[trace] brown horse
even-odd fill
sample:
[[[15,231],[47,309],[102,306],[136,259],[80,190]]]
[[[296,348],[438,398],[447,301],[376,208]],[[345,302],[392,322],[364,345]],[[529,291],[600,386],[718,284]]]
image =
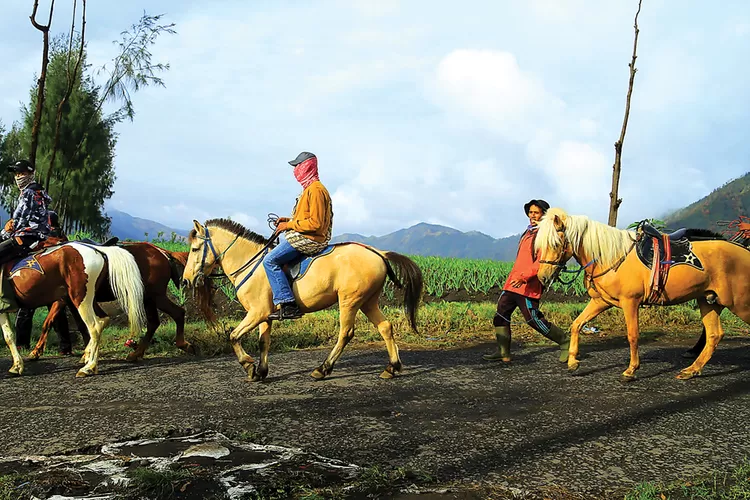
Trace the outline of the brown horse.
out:
[[[110,320],[95,300],[95,292],[105,280],[111,283],[113,294],[121,307],[129,316],[131,334],[139,334],[145,321],[145,312],[143,306],[143,285],[138,267],[132,255],[123,249],[112,247],[95,247],[85,244],[72,242],[43,250],[26,260],[26,264],[11,272],[9,277],[12,293],[20,307],[35,308],[47,305],[67,297],[76,309],[91,335],[82,359],[86,365],[77,372],[77,378],[97,373],[101,332]],[[9,309],[0,314],[0,324],[13,358],[13,364],[9,373],[20,375],[23,370],[23,362],[15,344],[15,334],[8,320]]]
[[[591,300],[571,326],[571,339],[568,362],[569,371],[575,371],[578,367],[579,333],[584,324],[611,307],[620,307],[624,312],[630,349],[630,364],[621,376],[624,381],[633,380],[640,364],[638,350],[638,314],[640,305],[647,303],[650,292],[651,270],[643,265],[634,251],[636,232],[617,229],[582,216],[569,215],[559,208],[549,209],[539,226],[535,247],[541,254],[541,263],[538,275],[543,284],[549,284],[572,255],[585,269],[585,280]],[[706,241],[691,241],[693,255],[702,263],[703,270],[689,265],[672,265],[663,292],[664,300],[658,305],[671,305],[697,299],[707,336],[707,342],[700,355],[691,366],[682,370],[677,378],[688,379],[700,374],[703,367],[708,362],[724,333],[718,316],[725,307],[746,322],[750,324],[750,252],[740,245],[720,239]]]
[[[310,376],[321,380],[331,373],[344,348],[353,337],[356,314],[360,309],[376,327],[383,338],[389,355],[389,363],[380,376],[384,378],[393,378],[402,368],[397,345],[394,340],[392,326],[379,309],[379,299],[387,278],[402,287],[391,266],[398,268],[403,281],[405,310],[412,328],[416,331],[416,313],[420,302],[423,283],[421,270],[411,259],[393,252],[384,252],[359,244],[337,245],[332,252],[318,258],[301,279],[294,281],[292,288],[298,304],[305,313],[327,308],[338,302],[340,315],[340,331],[337,343],[325,361]],[[271,322],[267,318],[274,309],[269,281],[263,269],[257,271],[271,243],[258,234],[249,231],[238,223],[224,219],[212,219],[202,225],[196,221],[189,238],[190,252],[183,277],[186,284],[201,284],[216,266],[220,266],[237,290],[237,298],[248,313],[230,335],[230,341],[239,361],[252,381],[259,381],[267,377]],[[241,344],[242,336],[259,326],[260,360],[256,370],[253,358],[245,352]]]
[[[175,321],[176,327],[175,345],[188,354],[195,354],[195,347],[184,339],[185,309],[170,300],[168,296],[168,285],[170,280],[179,288],[181,284],[182,273],[188,257],[188,252],[170,252],[147,242],[129,242],[122,245],[134,258],[140,272],[144,287],[144,305],[147,322],[145,335],[141,338],[135,350],[127,355],[127,361],[136,361],[142,359],[160,323],[159,311],[163,311]],[[66,300],[59,300],[53,304],[44,322],[41,335],[35,347],[29,355],[29,359],[36,360],[43,354],[49,331],[58,314],[65,314]],[[210,304],[210,284],[207,280],[203,286],[196,289],[196,297],[200,309],[207,321],[213,323],[215,319]],[[116,299],[108,280],[104,280],[96,292],[96,301],[100,303],[114,301]],[[88,333],[73,309],[73,315],[86,341]]]

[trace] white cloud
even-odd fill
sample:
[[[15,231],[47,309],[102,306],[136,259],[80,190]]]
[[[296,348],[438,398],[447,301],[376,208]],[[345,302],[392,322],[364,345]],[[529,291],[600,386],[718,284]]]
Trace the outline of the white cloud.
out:
[[[519,142],[527,142],[542,123],[556,120],[565,108],[563,101],[549,93],[539,79],[532,74],[521,69],[512,53],[483,50],[455,50],[441,60],[436,70],[435,91],[437,100],[448,112],[451,117],[467,126],[487,127],[506,139]]]
[[[334,209],[334,227],[343,227],[345,228],[361,226],[365,223],[370,221],[371,215],[362,196],[357,189],[339,188],[331,196]]]
[[[233,212],[229,217],[230,219],[239,223],[249,229],[256,230],[261,229],[262,225],[259,223],[258,219],[245,213],[241,212]]]

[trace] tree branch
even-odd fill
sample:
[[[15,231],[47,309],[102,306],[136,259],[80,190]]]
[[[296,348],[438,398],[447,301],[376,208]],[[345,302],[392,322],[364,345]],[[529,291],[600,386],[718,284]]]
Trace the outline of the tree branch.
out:
[[[72,42],[74,35],[75,18],[76,8],[76,0],[74,0],[73,7],[73,20],[71,28],[69,43],[68,60],[66,68],[67,76],[67,87],[64,95],[57,108],[55,131],[49,167],[47,171],[45,185],[45,189],[49,191],[52,174],[55,166],[56,156],[60,140],[60,131],[62,119],[63,109],[70,97],[78,75],[84,56],[86,17],[86,0],[82,0],[82,18],[80,43],[78,55],[72,75],[70,73],[70,54],[72,50]]]
[[[629,83],[626,101],[625,112],[619,140],[615,144],[615,158],[613,166],[612,188],[610,194],[610,205],[608,222],[610,226],[616,226],[618,210],[623,200],[618,197],[618,193],[621,170],[621,159],[622,147],[625,138],[630,110],[632,92],[633,92],[634,81],[637,70],[635,66],[637,57],[637,45],[639,33],[638,23],[638,19],[641,9],[642,0],[639,0],[638,7],[634,21],[634,39],[632,57],[631,61],[629,65],[630,71]]]
[[[38,146],[38,139],[41,122],[45,91],[46,72],[49,59],[49,30],[51,25],[53,14],[55,0],[51,1],[49,16],[47,25],[40,25],[36,20],[36,16],[38,8],[38,0],[34,1],[32,15],[30,17],[32,25],[37,29],[43,33],[43,43],[42,66],[40,75],[37,84],[37,100],[34,118],[32,126],[30,151],[29,158],[30,163],[35,166],[36,154]]]

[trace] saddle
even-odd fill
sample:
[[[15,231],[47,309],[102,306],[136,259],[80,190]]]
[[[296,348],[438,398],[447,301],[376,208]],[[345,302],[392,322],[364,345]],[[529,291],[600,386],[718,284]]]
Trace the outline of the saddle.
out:
[[[639,259],[651,272],[649,294],[645,302],[649,304],[662,303],[667,298],[663,296],[669,272],[672,266],[683,264],[704,271],[701,261],[692,251],[692,245],[687,236],[689,230],[682,228],[672,233],[663,233],[645,221],[639,224],[637,231],[636,253]]]
[[[330,244],[321,251],[311,256],[305,255],[286,264],[283,268],[284,271],[290,281],[295,281],[301,279],[305,275],[309,268],[316,259],[334,252],[335,247],[347,243],[336,243],[334,244]]]

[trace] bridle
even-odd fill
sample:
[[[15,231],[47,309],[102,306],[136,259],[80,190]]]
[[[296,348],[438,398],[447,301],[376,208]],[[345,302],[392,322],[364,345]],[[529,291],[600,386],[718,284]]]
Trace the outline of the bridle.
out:
[[[594,280],[599,278],[612,271],[616,272],[627,256],[635,248],[636,242],[635,239],[630,248],[612,265],[602,272],[595,274],[593,272],[593,268],[597,261],[594,257],[586,265],[582,265],[577,256],[571,252],[573,257],[579,265],[579,269],[567,269],[566,264],[569,259],[565,257],[566,253],[564,249],[557,261],[544,260],[540,260],[539,263],[555,266],[557,269],[552,280],[557,280],[564,285],[569,285],[573,283],[577,280],[581,273],[585,273],[588,280],[586,285],[587,289],[592,288],[596,291],[596,286]],[[570,244],[565,234],[565,226],[563,225],[559,232],[563,233],[563,240],[562,245],[565,250]],[[575,274],[570,281],[565,281],[560,277],[560,273]],[[592,268],[589,272],[585,271],[590,267]]]
[[[196,233],[195,238],[199,239],[203,241],[203,253],[201,263],[197,273],[196,274],[196,279],[199,277],[205,277],[205,268],[209,248],[214,256],[214,262],[218,263],[220,260],[234,244],[239,239],[239,235],[236,235],[234,240],[220,253],[217,252],[210,236],[209,228],[205,226],[205,235],[203,236]]]
[[[205,278],[205,267],[209,248],[214,256],[214,262],[219,263],[221,259],[238,240],[241,236],[237,234],[230,244],[220,253],[217,252],[211,239],[209,229],[205,226],[205,235],[201,236],[196,233],[195,237],[203,241],[203,253],[201,263],[195,278],[201,277]],[[257,263],[241,281],[234,286],[236,291],[250,278],[260,265],[266,255],[274,244],[276,232],[268,241],[258,252],[239,268],[231,273],[226,273],[222,276],[231,277],[235,277],[246,269],[257,259]],[[222,277],[221,273],[216,275],[210,275],[207,277]],[[269,222],[270,224],[271,218],[269,213]]]

